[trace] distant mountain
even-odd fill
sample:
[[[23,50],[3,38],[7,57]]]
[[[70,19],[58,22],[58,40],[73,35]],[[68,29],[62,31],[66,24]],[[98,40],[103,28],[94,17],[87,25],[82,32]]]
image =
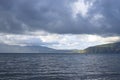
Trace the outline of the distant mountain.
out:
[[[22,46],[12,45],[0,44],[0,53],[70,53],[73,51],[71,50],[57,50],[50,48],[42,46]]]
[[[90,47],[84,50],[81,50],[78,52],[83,53],[120,53],[120,42],[115,42],[117,43],[112,43],[108,44],[100,45],[92,47]]]

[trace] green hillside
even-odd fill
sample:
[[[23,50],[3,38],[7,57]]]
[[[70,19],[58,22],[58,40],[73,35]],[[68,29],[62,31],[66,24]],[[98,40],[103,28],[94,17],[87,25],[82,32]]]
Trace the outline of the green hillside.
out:
[[[81,50],[78,52],[83,53],[120,53],[120,42],[115,42],[117,43],[112,43],[108,44],[100,45],[92,47],[90,47],[84,50]]]

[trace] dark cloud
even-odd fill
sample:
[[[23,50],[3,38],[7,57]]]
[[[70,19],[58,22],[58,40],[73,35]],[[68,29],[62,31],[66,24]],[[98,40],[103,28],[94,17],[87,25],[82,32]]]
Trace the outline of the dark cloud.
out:
[[[118,0],[96,0],[90,8],[88,12],[86,17],[82,16],[81,14],[77,14],[77,17],[75,18],[73,17],[73,13],[71,8],[71,4],[78,0],[8,0],[0,0],[0,30],[1,32],[14,33],[23,33],[27,31],[35,31],[44,30],[48,32],[63,34],[71,33],[72,34],[120,34],[120,14],[120,4],[119,6],[120,1]],[[93,18],[98,14],[103,16],[103,18],[95,19]],[[85,2],[89,2],[92,0],[85,0]]]
[[[119,16],[120,12],[120,4],[119,6],[120,2],[119,0],[108,0],[110,1],[106,0],[96,0],[93,6],[90,10],[88,14],[93,17],[94,15],[99,14],[103,15],[104,19],[101,20],[103,21],[98,24],[101,24],[100,30],[98,30],[104,33],[116,34],[120,34],[120,30],[119,32],[120,28],[120,14]]]
[[[13,16],[15,15],[12,15],[12,13],[2,10],[0,10],[0,32],[9,33],[21,33],[25,32],[25,26],[23,26],[23,23],[18,20]]]

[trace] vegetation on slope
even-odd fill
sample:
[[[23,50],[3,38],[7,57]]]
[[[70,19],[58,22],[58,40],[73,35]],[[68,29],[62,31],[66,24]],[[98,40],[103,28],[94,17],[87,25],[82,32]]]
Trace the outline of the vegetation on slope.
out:
[[[115,42],[117,43],[112,43],[108,44],[100,45],[92,47],[90,47],[84,50],[80,50],[80,53],[120,53],[120,42]]]

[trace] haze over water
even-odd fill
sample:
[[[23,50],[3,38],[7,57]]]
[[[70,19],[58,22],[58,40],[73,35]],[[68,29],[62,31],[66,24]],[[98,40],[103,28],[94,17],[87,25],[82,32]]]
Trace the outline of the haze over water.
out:
[[[120,78],[120,58],[120,54],[0,54],[0,80],[119,80]]]

